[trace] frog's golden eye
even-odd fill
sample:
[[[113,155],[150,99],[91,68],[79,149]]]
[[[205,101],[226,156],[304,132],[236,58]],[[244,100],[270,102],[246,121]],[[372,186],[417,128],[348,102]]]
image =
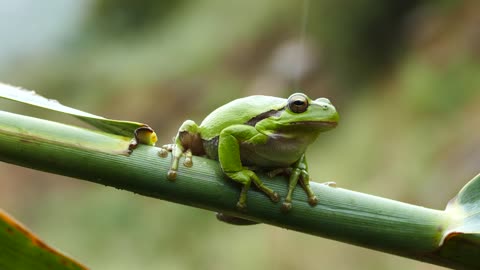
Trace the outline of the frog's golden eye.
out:
[[[288,106],[291,111],[295,113],[302,113],[306,111],[308,107],[309,106],[307,97],[305,95],[301,94],[294,94],[290,96],[288,100]]]

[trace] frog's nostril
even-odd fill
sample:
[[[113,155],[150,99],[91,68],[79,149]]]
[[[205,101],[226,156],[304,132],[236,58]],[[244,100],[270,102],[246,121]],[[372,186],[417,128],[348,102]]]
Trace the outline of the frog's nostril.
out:
[[[322,105],[322,109],[325,111],[327,111],[329,109],[327,105]]]

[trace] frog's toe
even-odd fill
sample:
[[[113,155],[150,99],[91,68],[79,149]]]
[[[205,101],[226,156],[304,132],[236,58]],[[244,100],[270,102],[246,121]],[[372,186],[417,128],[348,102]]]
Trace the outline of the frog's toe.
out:
[[[279,194],[277,192],[273,192],[270,196],[270,198],[273,202],[277,203],[275,202],[279,202],[280,198]]]
[[[163,158],[169,157],[168,156],[169,151],[167,149],[163,148],[162,148],[158,151],[158,155]]]
[[[284,202],[282,205],[282,211],[285,212],[289,212],[291,210],[292,206],[291,202]]]
[[[237,210],[241,211],[243,211],[241,212],[246,211],[246,203],[242,202],[238,201],[240,202],[237,202],[236,206]]]
[[[166,144],[164,145],[160,148],[164,149],[169,152],[173,152],[172,151],[175,145],[173,144]]]
[[[170,169],[167,174],[167,176],[168,180],[172,181],[176,180],[177,175],[177,171]]]
[[[186,157],[183,163],[184,166],[187,167],[192,167],[193,165],[192,159],[188,157]]]
[[[318,204],[318,200],[316,196],[313,196],[308,199],[308,203],[312,206],[316,206]]]

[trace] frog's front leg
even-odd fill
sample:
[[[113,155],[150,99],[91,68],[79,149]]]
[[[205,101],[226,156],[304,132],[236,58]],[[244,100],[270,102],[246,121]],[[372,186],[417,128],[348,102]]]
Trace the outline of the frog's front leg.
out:
[[[314,206],[318,204],[318,200],[311,188],[309,182],[308,166],[306,160],[305,155],[303,155],[298,161],[293,164],[289,179],[289,187],[287,195],[285,200],[282,206],[282,211],[289,211],[292,207],[292,203],[291,205],[293,191],[295,188],[299,180],[300,180],[301,185],[307,194],[309,205]]]
[[[179,161],[182,156],[185,155],[184,166],[189,167],[193,166],[192,157],[192,152],[198,155],[204,155],[203,145],[198,131],[198,126],[195,122],[191,120],[187,120],[181,125],[175,138],[173,144],[163,145],[159,153],[160,156],[164,157],[168,156],[168,152],[172,152],[172,156],[171,165],[167,176],[169,180],[175,180],[176,178],[179,165]]]
[[[219,136],[218,155],[222,169],[227,176],[233,180],[242,184],[243,185],[237,205],[238,210],[242,210],[246,208],[246,196],[252,181],[262,192],[269,196],[272,201],[277,202],[279,201],[279,194],[267,187],[263,183],[254,172],[246,168],[242,164],[241,160],[240,145],[243,143],[250,144],[258,144],[265,143],[268,138],[267,136],[257,131],[254,127],[246,125],[234,125],[222,130]]]

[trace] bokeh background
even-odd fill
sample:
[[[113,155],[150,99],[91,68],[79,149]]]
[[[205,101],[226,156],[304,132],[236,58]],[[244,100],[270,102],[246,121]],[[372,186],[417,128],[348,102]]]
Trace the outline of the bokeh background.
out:
[[[314,181],[336,181],[341,187],[441,210],[467,181],[480,171],[480,105],[480,1],[422,0],[386,1],[381,0],[303,1],[282,0],[244,1],[200,0],[195,1],[59,0],[44,1],[26,0],[0,0],[0,81],[24,87],[73,107],[106,117],[147,123],[158,132],[160,144],[169,142],[180,124],[188,118],[199,122],[213,109],[235,98],[253,94],[263,94],[285,97],[299,89],[312,97],[329,97],[341,113],[341,122],[337,129],[322,135],[308,151]],[[237,227],[217,222],[211,212],[144,197],[95,184],[0,163],[0,207],[15,216],[47,241],[94,269],[442,269],[430,265],[337,242],[264,225]],[[69,121],[51,113],[3,101],[2,109],[44,118]]]

